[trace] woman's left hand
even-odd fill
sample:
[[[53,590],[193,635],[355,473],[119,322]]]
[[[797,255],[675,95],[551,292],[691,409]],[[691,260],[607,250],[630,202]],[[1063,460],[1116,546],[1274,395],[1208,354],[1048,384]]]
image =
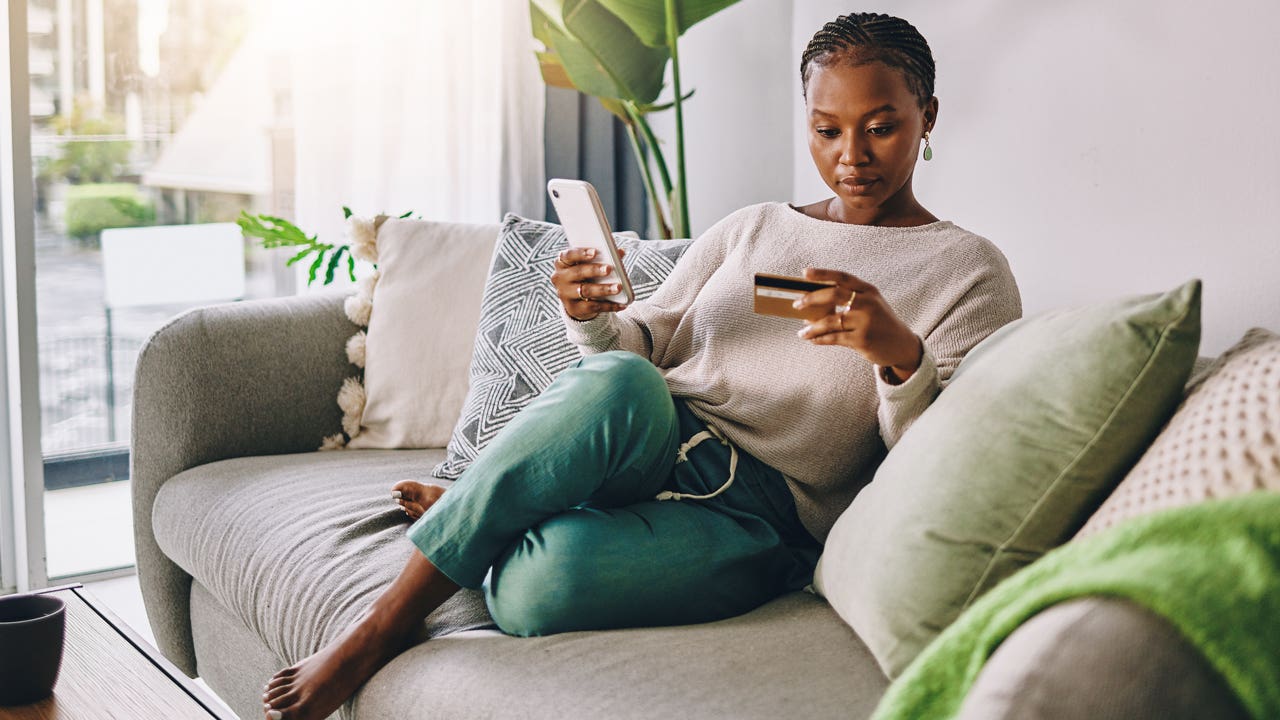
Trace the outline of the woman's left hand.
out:
[[[857,351],[874,364],[891,369],[899,382],[907,380],[920,365],[923,349],[920,338],[898,318],[876,287],[850,274],[835,270],[808,268],[803,275],[807,280],[836,282],[834,286],[809,293],[796,302],[796,308],[824,309],[826,313],[800,330],[799,336],[817,345],[841,345]]]

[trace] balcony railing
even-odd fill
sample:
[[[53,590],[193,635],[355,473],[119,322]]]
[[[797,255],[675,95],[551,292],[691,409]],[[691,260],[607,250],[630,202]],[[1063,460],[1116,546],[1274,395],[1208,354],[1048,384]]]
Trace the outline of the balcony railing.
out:
[[[49,461],[58,455],[79,454],[92,450],[128,445],[133,374],[142,339],[131,337],[82,336],[54,338],[40,341],[40,383],[43,441],[43,453]]]

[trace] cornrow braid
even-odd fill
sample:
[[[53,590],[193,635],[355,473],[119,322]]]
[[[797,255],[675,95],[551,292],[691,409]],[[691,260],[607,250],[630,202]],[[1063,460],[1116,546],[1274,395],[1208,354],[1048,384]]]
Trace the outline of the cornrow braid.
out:
[[[812,66],[829,66],[843,61],[855,66],[877,61],[902,70],[910,89],[923,108],[934,94],[935,66],[931,50],[922,35],[907,21],[890,15],[870,13],[840,15],[836,20],[827,23],[813,37],[802,54],[801,65],[802,93],[807,92],[807,84]]]

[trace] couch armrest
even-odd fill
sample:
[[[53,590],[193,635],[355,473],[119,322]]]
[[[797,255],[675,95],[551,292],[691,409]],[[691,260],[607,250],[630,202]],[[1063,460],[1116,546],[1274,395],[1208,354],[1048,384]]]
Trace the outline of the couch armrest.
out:
[[[189,676],[196,672],[190,622],[190,577],[161,552],[152,533],[152,507],[159,488],[178,473],[199,465],[227,458],[312,451],[319,447],[324,436],[340,431],[341,413],[335,402],[342,379],[356,372],[346,359],[344,344],[358,330],[342,312],[343,294],[331,293],[201,307],[178,316],[151,336],[139,353],[134,386],[131,455],[133,520],[138,572],[148,618],[161,651]]]
[[[990,658],[969,693],[958,717],[962,720],[1013,720],[1191,720],[1197,718],[1244,720],[1249,717],[1223,679],[1168,621],[1133,603],[1118,598],[1090,597],[1058,604],[1034,616],[1008,637]]]

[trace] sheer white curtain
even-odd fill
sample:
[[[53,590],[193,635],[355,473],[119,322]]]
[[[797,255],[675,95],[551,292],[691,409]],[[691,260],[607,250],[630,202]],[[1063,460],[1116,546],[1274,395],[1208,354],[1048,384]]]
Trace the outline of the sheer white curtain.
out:
[[[296,163],[296,217],[301,227],[319,232],[322,240],[342,237],[342,204],[359,214],[414,212],[424,218],[462,222],[497,222],[506,210],[541,219],[544,207],[543,123],[544,90],[533,51],[528,5],[524,0],[363,0],[281,0],[289,38]]]

